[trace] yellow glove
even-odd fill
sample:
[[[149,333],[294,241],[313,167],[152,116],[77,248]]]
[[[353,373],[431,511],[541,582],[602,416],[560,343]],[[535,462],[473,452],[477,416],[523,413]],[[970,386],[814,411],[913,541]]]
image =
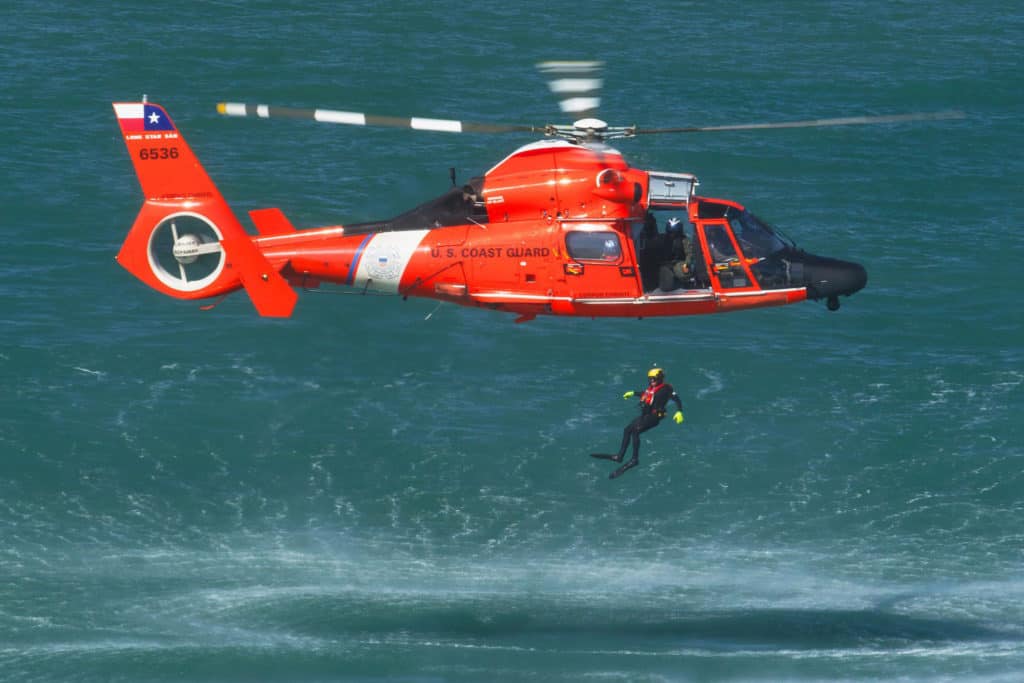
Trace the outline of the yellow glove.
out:
[[[629,399],[633,397],[634,397],[636,392],[632,390],[628,391],[623,394],[623,399]]]
[[[676,424],[681,424],[684,420],[683,413],[680,411],[678,411],[674,414],[673,419]]]

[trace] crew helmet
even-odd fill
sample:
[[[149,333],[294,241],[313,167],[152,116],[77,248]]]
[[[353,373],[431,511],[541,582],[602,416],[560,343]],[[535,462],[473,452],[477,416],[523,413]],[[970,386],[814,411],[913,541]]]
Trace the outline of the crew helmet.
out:
[[[648,371],[648,378],[659,381],[663,380],[665,375],[663,369],[655,367]]]

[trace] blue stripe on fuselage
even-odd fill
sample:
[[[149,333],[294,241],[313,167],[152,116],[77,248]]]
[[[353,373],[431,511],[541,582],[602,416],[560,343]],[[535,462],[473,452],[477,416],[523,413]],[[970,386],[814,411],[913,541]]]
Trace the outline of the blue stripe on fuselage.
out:
[[[346,285],[350,286],[353,284],[355,275],[364,250],[370,239],[373,237],[374,233],[370,233],[363,240],[358,247],[355,253],[348,273],[345,282]]]

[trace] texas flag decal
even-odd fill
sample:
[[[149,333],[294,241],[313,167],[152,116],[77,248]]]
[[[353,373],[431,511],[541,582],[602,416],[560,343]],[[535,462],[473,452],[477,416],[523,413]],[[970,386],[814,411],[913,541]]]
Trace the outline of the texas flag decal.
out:
[[[146,103],[114,103],[115,112],[123,132],[169,131],[176,130],[173,123],[162,107]]]

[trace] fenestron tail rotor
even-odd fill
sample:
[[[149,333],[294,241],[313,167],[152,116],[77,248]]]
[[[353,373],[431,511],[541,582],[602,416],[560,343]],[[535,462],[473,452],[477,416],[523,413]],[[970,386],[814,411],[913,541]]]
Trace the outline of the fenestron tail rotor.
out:
[[[200,290],[216,280],[224,266],[225,259],[223,247],[220,242],[222,238],[215,226],[202,216],[191,213],[179,213],[165,218],[153,228],[149,240],[148,256],[151,270],[162,283],[176,291],[185,292]]]

